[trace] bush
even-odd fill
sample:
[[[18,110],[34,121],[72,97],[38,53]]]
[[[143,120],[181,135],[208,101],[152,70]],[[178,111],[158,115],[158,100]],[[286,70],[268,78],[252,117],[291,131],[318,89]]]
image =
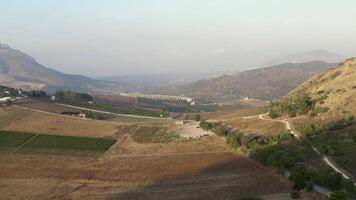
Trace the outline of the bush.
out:
[[[307,95],[304,95],[300,96],[293,96],[282,99],[281,100],[277,102],[273,102],[269,105],[269,109],[270,117],[272,118],[276,118],[283,115],[287,115],[291,117],[294,117],[301,114],[305,114],[309,112],[315,105],[315,101],[310,97]]]
[[[293,191],[293,193],[292,191],[290,195],[292,199],[299,199],[300,198],[300,194],[299,191]]]
[[[195,117],[195,121],[198,122],[201,120],[201,116],[198,114],[196,114]]]
[[[243,198],[238,199],[240,200],[262,200],[262,198],[258,197],[247,197]]]
[[[332,193],[329,199],[330,200],[347,200],[349,199],[348,194],[344,191],[336,191]]]

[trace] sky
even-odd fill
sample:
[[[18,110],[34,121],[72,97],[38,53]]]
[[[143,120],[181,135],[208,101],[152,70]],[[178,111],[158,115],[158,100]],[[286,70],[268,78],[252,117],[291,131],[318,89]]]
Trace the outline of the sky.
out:
[[[0,42],[5,43],[32,56],[41,64],[64,72],[94,76],[106,76],[136,74],[169,73],[215,71],[252,68],[284,55],[320,49],[326,50],[346,56],[356,56],[356,0],[203,0],[39,0],[0,0]]]

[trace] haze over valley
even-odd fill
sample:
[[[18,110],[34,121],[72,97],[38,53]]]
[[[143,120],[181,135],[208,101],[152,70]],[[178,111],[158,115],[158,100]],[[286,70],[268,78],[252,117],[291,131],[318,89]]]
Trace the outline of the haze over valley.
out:
[[[63,200],[105,200],[349,200],[356,200],[356,25],[356,2],[349,0],[336,1],[318,0],[281,1],[235,0],[218,1],[206,0],[99,1],[39,0],[25,1],[13,0],[1,2],[0,28],[0,200]]]

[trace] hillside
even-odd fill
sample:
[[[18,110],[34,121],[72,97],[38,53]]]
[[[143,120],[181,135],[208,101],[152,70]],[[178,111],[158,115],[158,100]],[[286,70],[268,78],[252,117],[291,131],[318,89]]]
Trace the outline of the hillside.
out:
[[[100,90],[109,86],[114,83],[102,81],[98,81],[85,76],[65,74],[46,67],[38,63],[35,59],[24,53],[20,51],[13,49],[7,45],[0,43],[0,84],[18,88],[29,89],[39,89],[43,90],[52,91],[58,89],[70,89],[82,91],[93,91]]]
[[[324,72],[313,77],[289,93],[289,96],[307,94],[313,98],[317,100],[317,106],[325,107],[329,109],[331,113],[341,113],[356,114],[356,58],[350,58],[336,67],[328,70]]]
[[[272,65],[274,65],[282,63],[300,63],[307,62],[315,60],[332,63],[336,63],[341,62],[346,59],[344,57],[335,53],[319,49],[320,50],[316,50],[307,52],[293,54],[281,57],[269,62],[263,64],[267,64],[267,66]]]
[[[179,88],[172,88],[167,91],[171,93],[182,94],[188,96],[215,101],[218,101],[226,99],[239,98],[243,98],[247,97],[251,98],[267,100],[272,100],[286,94],[291,90],[312,76],[333,66],[336,64],[321,62],[323,61],[310,61],[312,62],[300,63],[288,63],[270,67],[257,69],[246,71],[232,75],[226,75],[216,78],[201,80],[189,85]]]

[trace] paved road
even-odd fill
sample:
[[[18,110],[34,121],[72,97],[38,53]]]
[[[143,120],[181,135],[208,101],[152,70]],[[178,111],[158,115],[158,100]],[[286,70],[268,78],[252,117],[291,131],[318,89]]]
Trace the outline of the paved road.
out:
[[[64,106],[66,107],[79,109],[84,110],[90,111],[98,113],[107,114],[118,116],[129,117],[137,118],[152,119],[170,120],[173,120],[170,118],[165,118],[155,117],[145,116],[137,115],[125,114],[121,114],[105,111],[98,110],[94,109],[90,109],[82,107],[69,105],[66,104],[56,103],[58,105]]]

